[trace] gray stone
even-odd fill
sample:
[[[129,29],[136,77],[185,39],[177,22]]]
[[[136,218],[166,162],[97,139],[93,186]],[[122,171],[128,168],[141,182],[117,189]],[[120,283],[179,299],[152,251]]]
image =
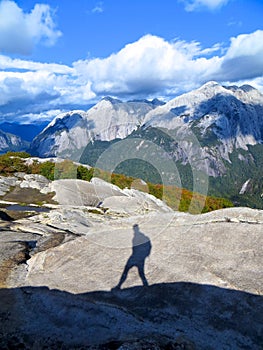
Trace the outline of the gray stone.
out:
[[[52,205],[52,211],[11,222],[0,220],[0,318],[0,348],[7,348],[70,348],[79,349],[84,348],[103,349],[108,348],[131,349],[149,348],[194,349],[251,349],[260,350],[263,342],[263,277],[262,273],[263,253],[263,211],[244,208],[231,208],[200,215],[174,212],[150,196],[134,190],[121,190],[97,180],[92,184],[75,181],[60,180],[53,183],[57,198],[66,204]],[[149,286],[143,286],[136,267],[132,267],[120,289],[115,288],[134,249],[132,245],[135,223],[151,242],[151,255],[143,257],[145,275]],[[89,195],[97,201],[103,196],[100,208],[78,204],[88,203]],[[93,189],[100,188],[100,194]]]
[[[50,181],[45,178],[44,176],[36,174],[26,174],[24,177],[23,181],[19,184],[21,188],[33,188],[37,189],[41,191],[47,187],[50,182]]]

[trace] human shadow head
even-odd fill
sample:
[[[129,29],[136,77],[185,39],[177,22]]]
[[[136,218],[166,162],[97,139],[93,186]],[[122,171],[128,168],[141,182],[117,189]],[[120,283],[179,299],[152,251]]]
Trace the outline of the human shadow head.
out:
[[[134,236],[141,234],[139,227],[139,225],[138,224],[134,224],[133,227],[133,232]]]
[[[148,286],[148,282],[145,275],[144,267],[145,263],[145,259],[150,255],[151,249],[151,242],[149,238],[139,230],[139,225],[134,223],[133,228],[134,234],[132,242],[132,253],[128,259],[123,272],[121,276],[120,281],[114,289],[119,289],[126,279],[129,271],[132,267],[136,266],[140,277],[144,286]]]
[[[133,232],[134,234],[132,244],[134,250],[134,246],[143,245],[148,245],[148,249],[149,249],[148,253],[146,256],[146,257],[150,254],[151,246],[150,239],[144,233],[140,231],[139,226],[138,224],[134,224],[133,227]]]

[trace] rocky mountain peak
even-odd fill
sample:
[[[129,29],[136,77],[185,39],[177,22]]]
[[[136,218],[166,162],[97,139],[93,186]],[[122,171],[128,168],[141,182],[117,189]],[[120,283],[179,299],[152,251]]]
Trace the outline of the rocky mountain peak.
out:
[[[117,139],[124,139],[137,129],[150,127],[159,128],[175,132],[181,130],[180,138],[185,137],[185,143],[172,150],[171,156],[186,164],[188,158],[185,154],[194,154],[202,159],[206,159],[206,166],[199,169],[206,172],[211,176],[220,176],[226,172],[226,161],[231,164],[230,156],[233,152],[248,151],[248,147],[262,144],[263,136],[263,95],[256,89],[248,85],[239,86],[223,86],[212,80],[197,89],[176,97],[164,104],[160,104],[155,101],[136,100],[123,102],[107,96],[86,112],[82,111],[73,111],[58,116],[33,142],[33,154],[40,156],[54,156],[69,157],[77,161],[76,154],[82,155],[86,146],[91,140],[110,141]],[[199,143],[199,150],[193,148],[189,135],[194,135]]]
[[[216,92],[222,90],[222,87],[218,82],[214,81],[208,81],[208,82],[202,85],[202,86],[195,90],[194,91],[202,93],[206,91],[212,92]]]
[[[154,98],[151,102],[153,105],[158,106],[166,104],[165,103],[165,102],[158,99],[159,98]]]
[[[66,121],[70,121],[71,120],[70,124],[72,125],[72,119],[74,119],[74,117],[79,116],[79,118],[84,118],[86,114],[86,112],[82,110],[71,110],[73,111],[63,112],[59,114],[44,128],[42,132],[43,132],[51,127],[52,127],[59,123],[62,124],[66,124]]]
[[[122,101],[118,99],[114,98],[110,96],[106,96],[100,101],[107,101],[111,103],[111,104],[122,103]]]

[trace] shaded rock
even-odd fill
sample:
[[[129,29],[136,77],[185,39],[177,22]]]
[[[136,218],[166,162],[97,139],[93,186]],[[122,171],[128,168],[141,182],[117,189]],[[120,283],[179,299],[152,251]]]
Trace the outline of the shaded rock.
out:
[[[10,201],[18,203],[35,204],[37,204],[47,202],[56,203],[51,199],[54,195],[54,193],[50,193],[46,194],[42,193],[38,190],[35,188],[22,188],[18,186],[11,190],[13,191],[8,193],[2,198],[6,201]]]
[[[0,196],[6,201],[12,201],[26,203],[48,202],[52,202],[51,198],[54,194],[52,195],[49,185],[50,181],[45,178],[44,176],[36,174],[26,174],[22,172],[16,172],[13,177],[8,177],[0,176]]]
[[[47,347],[53,349],[57,348],[93,349],[219,349],[229,348],[234,349],[251,349],[260,350],[262,342],[262,315],[263,308],[262,297],[243,292],[206,285],[178,282],[180,283],[158,284],[147,287],[137,287],[126,289],[117,293],[97,291],[92,293],[76,294],[41,287],[37,288],[28,287],[12,289],[0,289],[0,308],[1,318],[5,321],[0,324],[0,346],[4,347],[12,339],[16,344],[21,343],[27,349]]]
[[[11,221],[14,219],[4,211],[0,210],[0,220],[7,221]]]

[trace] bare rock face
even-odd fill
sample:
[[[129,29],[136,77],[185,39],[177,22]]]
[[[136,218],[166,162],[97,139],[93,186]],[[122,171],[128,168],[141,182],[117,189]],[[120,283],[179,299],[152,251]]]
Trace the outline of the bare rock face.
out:
[[[115,196],[111,211],[86,206],[54,205],[51,211],[20,220],[0,222],[0,263],[1,267],[0,312],[0,348],[45,348],[136,349],[260,349],[263,342],[263,290],[262,275],[263,211],[244,208],[231,208],[200,215],[194,215],[164,210],[161,206],[159,211],[155,207],[143,214],[135,210],[126,210],[124,216],[116,199],[130,198],[123,193]],[[148,238],[150,242],[150,251],[141,248]],[[136,237],[144,237],[140,242]],[[125,265],[127,274],[125,279]]]
[[[104,208],[108,212],[128,216],[138,214],[146,214],[152,211],[173,212],[165,203],[151,195],[139,191],[134,189],[127,189],[122,190],[114,185],[95,177],[89,182],[76,179],[66,179],[53,181],[50,185],[49,191],[57,193],[56,194],[53,199],[57,201],[59,204],[69,206],[91,206],[100,208]]]
[[[26,174],[22,172],[18,172],[13,175],[9,177],[1,176],[0,177],[0,196],[3,196],[10,192],[11,188],[13,187],[17,187],[17,189],[35,189],[43,193],[48,193],[52,191],[49,189],[49,185],[50,181],[45,178],[44,176],[36,174]],[[23,200],[23,198],[21,198],[21,203]]]
[[[15,186],[17,182],[17,178],[15,177],[8,177],[0,176],[0,196],[2,196],[6,194],[9,190],[11,186]]]
[[[133,224],[138,224],[141,231],[150,239],[152,247],[151,254],[145,261],[145,271],[149,284],[166,283],[177,281],[212,284],[217,286],[241,290],[251,293],[259,294],[263,293],[260,267],[262,262],[262,217],[259,223],[255,223],[255,217],[247,211],[246,222],[240,222],[239,214],[234,210],[223,211],[214,218],[203,215],[198,216],[154,213],[148,215],[107,220],[100,214],[96,223],[93,215],[86,227],[86,233],[82,231],[82,236],[63,245],[35,255],[28,261],[28,273],[23,285],[39,286],[44,285],[52,288],[66,290],[73,293],[80,293],[97,290],[109,290],[117,284],[126,263],[132,251],[133,229]],[[123,287],[130,287],[141,284],[141,280],[136,272],[132,270]],[[81,272],[81,280],[76,283],[76,276]]]
[[[27,141],[21,139],[19,136],[5,132],[1,130],[0,131],[0,149],[1,153],[3,153],[7,151],[13,150],[17,151],[22,150],[28,147],[28,142],[25,142]]]
[[[157,105],[153,102],[145,101],[123,102],[119,100],[106,97],[86,112],[79,110],[59,114],[33,141],[31,145],[31,153],[43,156],[56,156],[60,155],[67,158],[79,159],[86,145],[92,140],[112,140],[116,138],[123,138],[130,134],[142,121],[145,115]]]

